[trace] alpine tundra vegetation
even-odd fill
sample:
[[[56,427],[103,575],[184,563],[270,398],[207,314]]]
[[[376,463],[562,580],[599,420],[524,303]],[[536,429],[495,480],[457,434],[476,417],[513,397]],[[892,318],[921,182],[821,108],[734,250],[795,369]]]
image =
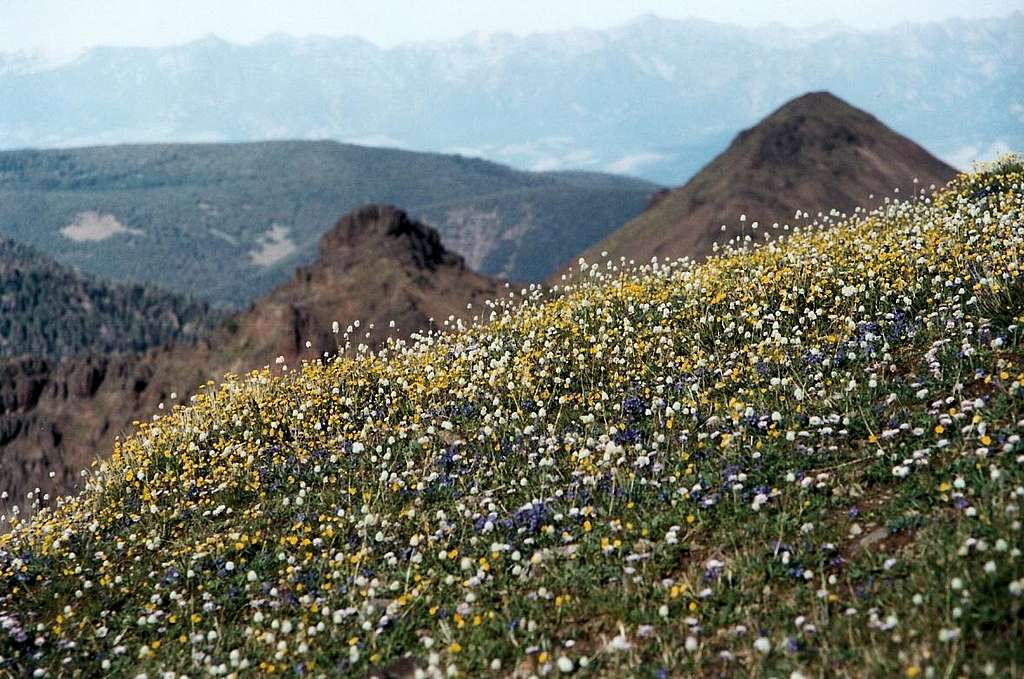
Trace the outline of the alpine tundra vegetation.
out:
[[[0,672],[20,676],[555,676],[1020,676],[1024,669],[1024,571],[1020,508],[1024,498],[1023,318],[1024,173],[1018,160],[1008,159],[939,188],[841,221],[785,231],[759,245],[765,230],[743,234],[706,261],[582,264],[576,278],[553,293],[536,286],[475,309],[452,329],[324,361],[230,377],[137,431],[91,470],[85,492],[47,507],[0,538]],[[356,327],[338,345],[361,341]]]

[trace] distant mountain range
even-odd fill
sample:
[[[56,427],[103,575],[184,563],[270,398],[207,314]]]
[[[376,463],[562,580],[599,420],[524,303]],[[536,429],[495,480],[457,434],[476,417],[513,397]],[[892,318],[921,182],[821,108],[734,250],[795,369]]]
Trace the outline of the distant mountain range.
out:
[[[793,226],[802,226],[851,213],[856,207],[871,208],[890,198],[907,197],[946,183],[957,171],[867,113],[826,92],[816,92],[791,100],[753,127],[740,133],[727,149],[682,187],[659,196],[649,209],[581,255],[590,262],[602,260],[602,254],[643,263],[654,257],[673,259],[680,257],[702,258],[712,252],[713,244],[750,236],[758,243]]]
[[[312,359],[343,349],[349,324],[360,321],[348,336],[354,349],[361,342],[377,345],[385,336],[407,338],[411,333],[441,328],[449,315],[483,315],[483,302],[503,296],[503,283],[468,270],[462,257],[444,248],[439,233],[392,206],[370,205],[345,216],[321,238],[318,259],[244,311],[234,314],[201,341],[160,347],[138,354],[109,354],[49,360],[34,357],[0,360],[0,490],[20,502],[28,490],[38,487],[45,493],[64,493],[76,487],[81,469],[113,450],[117,437],[129,431],[133,421],[143,420],[193,393],[209,380],[219,380],[227,372],[244,372],[270,364],[280,370],[274,358],[281,356],[286,366],[295,366],[300,358]],[[469,304],[477,304],[478,312],[467,310]]]
[[[49,68],[12,54],[0,64],[0,148],[49,147],[127,142],[234,141],[289,138],[328,139],[433,151],[459,151],[530,169],[580,168],[632,174],[664,184],[682,183],[726,146],[731,136],[805,91],[827,90],[874,114],[955,166],[1024,145],[1024,13],[1002,18],[902,25],[885,31],[862,32],[834,26],[798,31],[779,26],[748,29],[696,20],[679,21],[647,16],[615,29],[530,35],[472,35],[451,42],[412,44],[384,50],[360,39],[274,36],[244,47],[212,37],[169,49],[95,48],[71,63]]]
[[[399,205],[437,227],[449,245],[466,256],[469,266],[486,274],[522,281],[540,281],[563,263],[642,211],[658,187],[644,180],[587,172],[524,172],[479,159],[312,141],[223,144],[119,146],[58,150],[0,152],[0,234],[34,246],[62,262],[115,280],[152,283],[220,305],[243,307],[289,277],[296,267],[313,261],[323,228],[359,205],[379,202]]]
[[[52,359],[91,353],[136,352],[173,341],[188,343],[207,333],[222,320],[222,314],[212,311],[207,304],[148,286],[111,283],[60,264],[30,247],[0,237],[0,358],[27,355]]]

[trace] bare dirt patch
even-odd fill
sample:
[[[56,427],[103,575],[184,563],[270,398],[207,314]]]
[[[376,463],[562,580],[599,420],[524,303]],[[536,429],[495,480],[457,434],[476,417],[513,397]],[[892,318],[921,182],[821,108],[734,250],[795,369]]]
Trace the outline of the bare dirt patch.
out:
[[[95,211],[86,211],[76,215],[74,220],[60,230],[61,234],[70,239],[77,242],[96,242],[105,240],[116,235],[124,234],[131,235],[144,235],[143,231],[128,227],[119,221],[114,215]]]
[[[257,249],[249,251],[249,256],[252,263],[257,266],[270,266],[294,253],[297,249],[296,244],[290,239],[290,228],[274,223],[271,228],[260,236],[257,240]]]

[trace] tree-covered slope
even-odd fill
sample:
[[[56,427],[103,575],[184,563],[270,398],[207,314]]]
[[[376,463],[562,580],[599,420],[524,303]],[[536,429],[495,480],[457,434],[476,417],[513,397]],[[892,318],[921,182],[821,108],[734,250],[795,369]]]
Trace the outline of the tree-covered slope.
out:
[[[1024,481],[1021,334],[1024,177],[1020,163],[960,178],[930,199],[893,204],[826,230],[806,228],[752,251],[727,250],[706,262],[623,272],[601,265],[556,300],[537,292],[493,306],[489,324],[358,357],[236,377],[141,429],[92,472],[88,489],[0,537],[0,668],[15,674],[157,676],[166,674],[357,676],[506,676],[578,672],[587,676],[1018,676],[1024,668],[1020,503]]]
[[[528,173],[478,159],[322,142],[268,142],[247,144],[136,145],[62,150],[0,152],[0,233],[33,245],[63,262],[117,280],[154,283],[219,304],[242,307],[288,278],[295,268],[313,261],[322,231],[341,215],[367,203],[391,203],[436,226],[447,244],[465,256],[470,267],[482,273],[517,280],[542,280],[561,264],[641,212],[656,186],[637,179],[587,173]]]
[[[0,357],[27,355],[48,358],[58,358],[89,353],[137,351],[172,341],[191,342],[220,323],[221,314],[211,311],[207,304],[149,286],[111,283],[60,264],[29,247],[11,240],[0,238]]]

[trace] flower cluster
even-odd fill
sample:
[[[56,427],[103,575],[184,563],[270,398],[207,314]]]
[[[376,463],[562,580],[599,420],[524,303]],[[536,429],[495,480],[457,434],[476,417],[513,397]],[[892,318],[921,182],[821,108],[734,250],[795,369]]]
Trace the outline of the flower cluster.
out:
[[[1018,672],[1024,663],[1024,565],[1019,511],[1024,499],[1021,317],[1024,312],[1024,174],[1011,162],[960,178],[947,188],[830,224],[798,228],[758,246],[733,240],[708,262],[582,265],[577,280],[553,291],[530,287],[490,304],[459,332],[431,334],[351,357],[229,378],[139,429],[92,469],[85,492],[41,511],[0,538],[0,672],[38,676],[522,676],[591,675],[942,676]]]

